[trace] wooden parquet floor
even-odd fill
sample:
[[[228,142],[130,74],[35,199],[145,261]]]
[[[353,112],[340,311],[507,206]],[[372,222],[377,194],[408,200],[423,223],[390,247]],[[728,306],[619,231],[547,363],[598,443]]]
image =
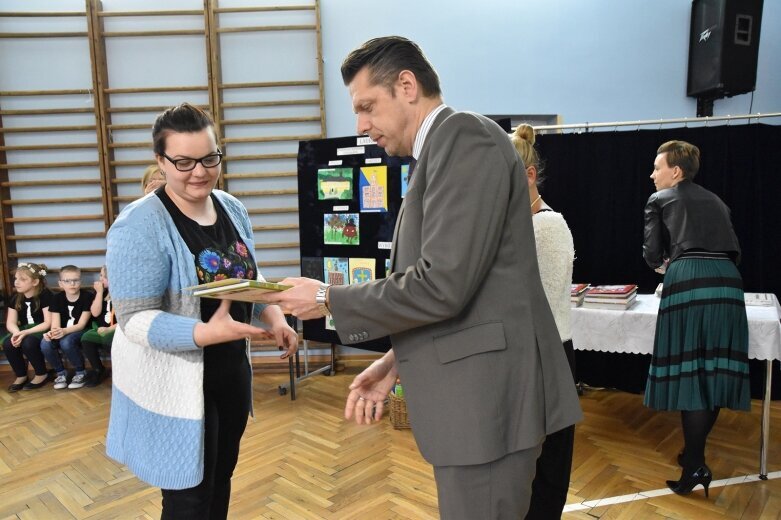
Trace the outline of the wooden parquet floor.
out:
[[[318,376],[299,385],[297,401],[277,395],[277,385],[285,381],[284,375],[255,374],[256,419],[249,422],[234,478],[230,518],[279,520],[318,519],[399,519],[422,520],[438,518],[436,491],[430,466],[422,460],[409,430],[394,431],[387,419],[374,426],[359,426],[342,420],[343,399],[355,369],[332,377]],[[6,371],[0,393],[0,519],[158,519],[162,508],[159,490],[138,481],[127,469],[105,456],[104,444],[110,397],[109,382],[98,388],[55,392],[50,385],[40,390],[8,394],[4,389],[10,376]],[[587,418],[577,427],[574,462],[568,504],[665,488],[665,479],[678,477],[675,458],[681,444],[678,414],[656,413],[642,407],[640,396],[610,390],[590,390],[580,399]],[[781,478],[713,488],[707,500],[700,488],[687,498],[667,494],[623,503],[586,508],[566,513],[564,519],[762,519],[781,518]],[[717,479],[758,473],[759,402],[755,400],[751,414],[723,411],[708,444],[707,460]],[[771,441],[769,472],[781,470],[781,442]],[[781,439],[781,403],[773,404],[771,434]]]

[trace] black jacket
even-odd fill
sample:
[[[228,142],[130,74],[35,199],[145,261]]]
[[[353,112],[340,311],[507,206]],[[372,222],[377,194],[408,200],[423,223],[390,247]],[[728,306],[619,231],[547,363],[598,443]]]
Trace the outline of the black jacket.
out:
[[[672,188],[661,190],[651,195],[646,203],[643,254],[645,260],[650,267],[655,269],[661,266],[665,259],[674,260],[687,250],[702,250],[727,253],[737,263],[740,257],[740,247],[731,222],[729,208],[718,196],[689,180],[684,180]]]

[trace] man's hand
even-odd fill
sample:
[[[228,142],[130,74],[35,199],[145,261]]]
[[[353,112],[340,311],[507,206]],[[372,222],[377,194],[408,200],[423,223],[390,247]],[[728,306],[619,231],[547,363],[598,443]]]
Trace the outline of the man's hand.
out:
[[[395,365],[395,353],[391,350],[382,358],[375,361],[355,378],[351,385],[345,408],[345,419],[350,420],[354,415],[356,424],[370,424],[373,420],[377,421],[381,419],[384,407],[384,401],[396,382],[397,371]]]
[[[286,278],[279,283],[286,285],[292,285],[293,287],[284,291],[270,292],[262,295],[261,302],[279,305],[282,310],[287,314],[291,314],[300,319],[306,320],[320,318],[325,315],[321,310],[315,299],[316,294],[323,282],[314,279],[304,278]]]

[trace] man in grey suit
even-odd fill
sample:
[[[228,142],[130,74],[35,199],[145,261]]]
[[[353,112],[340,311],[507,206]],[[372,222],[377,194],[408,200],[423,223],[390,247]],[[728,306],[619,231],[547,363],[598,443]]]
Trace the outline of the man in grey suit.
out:
[[[384,401],[398,376],[403,381],[412,430],[423,457],[434,466],[442,519],[519,519],[527,511],[536,461],[544,436],[580,421],[582,416],[569,368],[540,279],[525,170],[507,135],[492,121],[475,113],[457,112],[443,104],[437,74],[416,44],[402,37],[384,37],[368,41],[348,56],[342,66],[342,77],[349,88],[360,134],[367,134],[390,155],[415,157],[417,161],[397,221],[392,245],[390,277],[356,285],[331,287],[316,280],[295,277],[282,282],[296,286],[267,299],[304,320],[332,313],[339,338],[350,344],[390,335],[393,348],[354,379],[344,414],[362,424],[381,419]]]

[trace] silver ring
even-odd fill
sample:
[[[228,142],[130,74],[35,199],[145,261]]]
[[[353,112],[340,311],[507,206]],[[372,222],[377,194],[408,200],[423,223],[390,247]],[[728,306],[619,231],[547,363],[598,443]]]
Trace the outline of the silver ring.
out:
[[[359,396],[358,399],[360,401],[365,401],[365,398],[361,396]]]

